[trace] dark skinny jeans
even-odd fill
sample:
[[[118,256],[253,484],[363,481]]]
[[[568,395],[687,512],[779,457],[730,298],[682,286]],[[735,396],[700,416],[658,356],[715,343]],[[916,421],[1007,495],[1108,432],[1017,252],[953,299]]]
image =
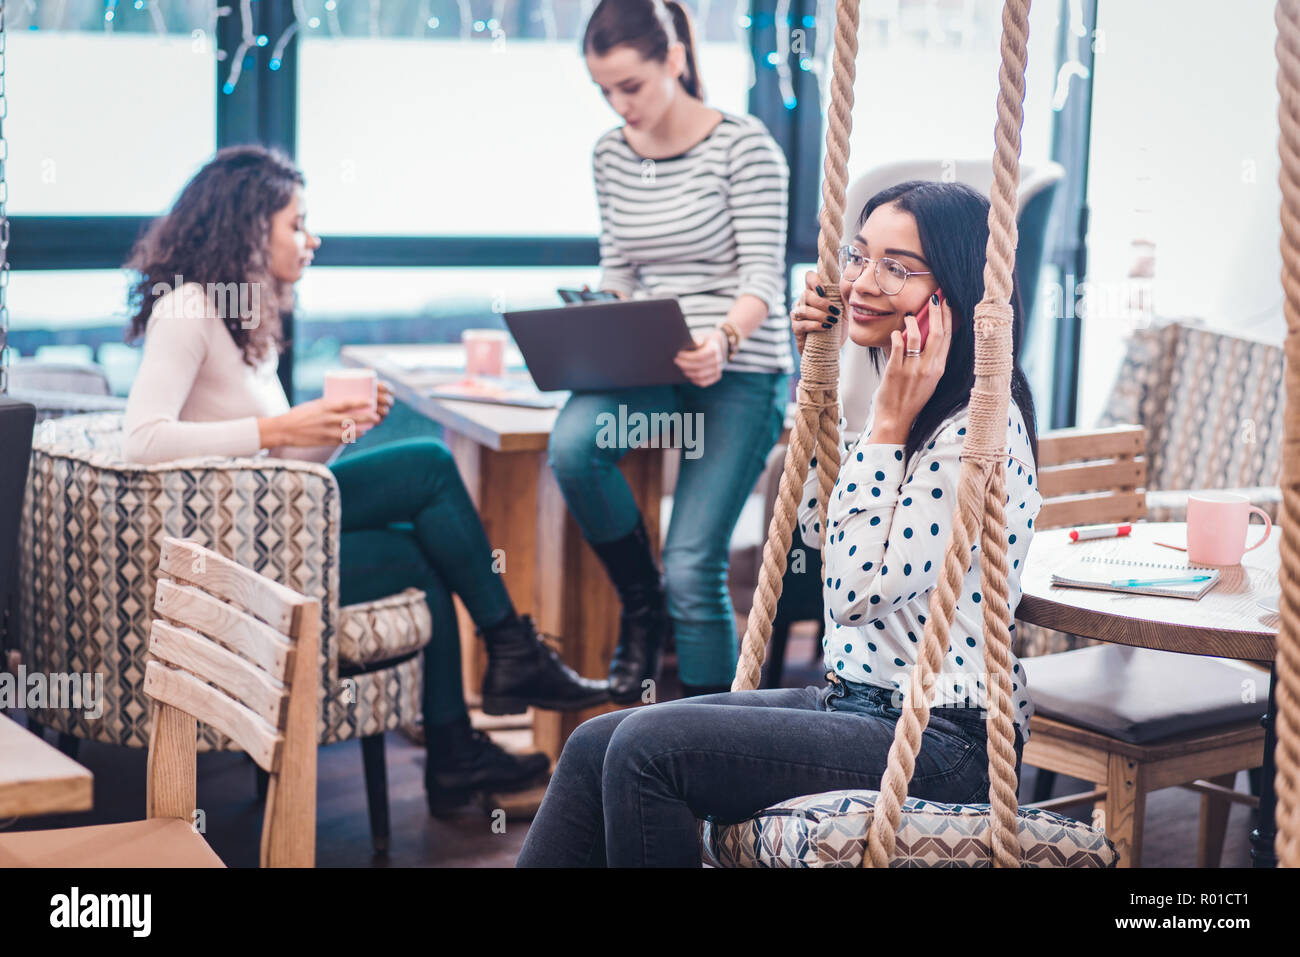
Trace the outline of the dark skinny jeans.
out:
[[[769,689],[708,695],[607,713],[582,723],[568,740],[517,861],[517,867],[700,866],[697,820],[710,816],[719,823],[740,822],[761,809],[791,798],[841,789],[879,789],[900,711],[890,703],[893,690],[845,682],[795,689]],[[908,794],[945,803],[987,803],[989,786],[983,709],[932,708]],[[1015,741],[1018,781],[1023,744],[1017,728]]]
[[[434,438],[395,441],[342,459],[331,467],[340,489],[341,517],[340,603],[344,605],[377,599],[413,586],[425,591],[432,618],[433,638],[424,651],[423,713],[426,726],[448,723],[467,715],[461,677],[461,655],[458,624],[451,593],[459,596],[478,627],[496,624],[514,609],[500,575],[494,571],[491,549],[478,515],[447,446]]]

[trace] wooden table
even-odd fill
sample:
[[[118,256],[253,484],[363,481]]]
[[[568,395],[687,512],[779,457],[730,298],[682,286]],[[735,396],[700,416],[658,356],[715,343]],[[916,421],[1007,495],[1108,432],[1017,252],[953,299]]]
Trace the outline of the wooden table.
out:
[[[0,819],[43,815],[62,812],[91,810],[93,801],[93,776],[91,772],[12,720],[0,713]]]
[[[1172,652],[1273,663],[1280,617],[1261,608],[1258,600],[1278,597],[1281,529],[1275,524],[1267,543],[1245,554],[1240,565],[1220,567],[1221,579],[1200,600],[1129,594],[1051,585],[1050,574],[1079,555],[1099,555],[1186,566],[1187,554],[1154,543],[1186,545],[1186,526],[1182,523],[1137,523],[1129,537],[1070,543],[1067,528],[1035,532],[1021,579],[1022,595],[1015,618],[1052,629],[1108,642]],[[1252,856],[1257,866],[1274,866],[1275,800],[1273,787],[1275,736],[1274,728],[1276,669],[1272,668],[1268,708],[1262,720],[1265,730],[1265,750],[1260,801],[1260,826],[1252,834]],[[1256,542],[1263,526],[1251,525],[1247,542]]]
[[[464,368],[464,347],[453,345],[351,346],[341,349],[341,360],[349,366],[373,368],[391,386],[396,397],[443,427],[443,433],[483,523],[489,543],[505,557],[504,584],[519,614],[532,614],[538,629],[561,637],[563,659],[581,675],[604,679],[616,644],[620,608],[617,595],[594,551],[589,547],[568,510],[547,460],[547,447],[558,410],[431,398],[428,387],[443,373]],[[629,451],[619,464],[641,511],[655,554],[659,555],[660,506],[666,479],[680,454],[677,450],[639,448]],[[612,704],[577,712],[534,711],[534,745],[557,759],[566,738],[585,719],[618,708]],[[466,695],[478,696],[487,654],[462,603],[456,598]],[[505,357],[509,368],[522,368],[522,358],[512,346]]]

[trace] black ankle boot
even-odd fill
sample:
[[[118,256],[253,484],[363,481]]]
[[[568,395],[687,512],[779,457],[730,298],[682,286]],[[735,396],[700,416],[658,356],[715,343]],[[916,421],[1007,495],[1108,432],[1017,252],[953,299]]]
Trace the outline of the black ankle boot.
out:
[[[451,723],[426,727],[426,762],[425,780],[431,814],[440,815],[466,803],[478,792],[510,792],[524,789],[541,780],[549,768],[549,758],[544,753],[511,754],[494,743],[486,733],[473,728],[467,715]]]
[[[681,685],[683,698],[700,696],[721,693],[729,693],[731,690],[731,684],[719,685],[690,685],[683,682]]]
[[[642,517],[638,515],[637,525],[629,534],[618,540],[592,546],[616,588],[622,605],[618,643],[611,661],[609,676],[610,697],[615,703],[626,704],[642,699],[645,680],[658,682],[664,646],[672,632],[672,624],[667,612],[665,593]]]
[[[583,678],[566,665],[555,651],[538,637],[531,615],[518,616],[513,613],[504,622],[480,631],[488,650],[488,663],[482,686],[482,708],[487,715],[502,715],[523,713],[529,705],[548,710],[579,710],[609,701],[609,686],[607,681]]]

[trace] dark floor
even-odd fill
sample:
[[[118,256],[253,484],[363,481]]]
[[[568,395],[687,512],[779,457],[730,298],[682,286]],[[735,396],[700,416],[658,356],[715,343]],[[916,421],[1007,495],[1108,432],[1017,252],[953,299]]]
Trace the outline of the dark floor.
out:
[[[392,847],[387,859],[374,857],[370,844],[359,743],[350,742],[324,747],[319,754],[317,865],[324,867],[392,866],[409,867],[512,867],[527,831],[528,819],[506,819],[504,830],[494,828],[490,808],[468,805],[450,819],[433,819],[426,809],[423,780],[424,750],[397,732],[387,737]],[[256,866],[263,805],[256,797],[254,767],[242,753],[200,754],[198,800],[206,815],[206,839],[229,866]],[[16,830],[115,822],[143,818],[145,806],[145,751],[82,742],[77,758],[95,774],[94,812],[24,820],[10,827]],[[1200,797],[1175,787],[1148,795],[1143,867],[1195,867]],[[1223,867],[1250,867],[1249,833],[1254,824],[1254,811],[1234,803],[1230,815],[1222,863]],[[811,663],[816,639],[808,632],[791,636],[785,684],[796,687],[824,681],[820,663]],[[1058,777],[1054,793],[1064,794],[1088,789],[1082,782]],[[527,731],[501,734],[502,745],[513,748],[528,741]],[[1021,800],[1032,794],[1037,771],[1024,768]],[[676,676],[669,670],[662,683],[666,699],[677,695]],[[1238,776],[1237,789],[1246,790],[1245,774]]]

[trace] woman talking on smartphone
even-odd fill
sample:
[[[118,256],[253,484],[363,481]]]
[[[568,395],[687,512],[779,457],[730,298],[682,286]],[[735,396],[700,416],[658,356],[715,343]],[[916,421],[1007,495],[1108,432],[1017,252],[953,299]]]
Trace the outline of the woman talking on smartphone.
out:
[[[587,24],[582,47],[592,80],[625,123],[601,136],[593,151],[593,171],[601,221],[601,288],[625,298],[636,292],[677,299],[697,345],[675,356],[687,384],[573,394],[553,428],[548,456],[566,502],[616,588],[622,605],[618,643],[609,670],[611,697],[620,703],[654,699],[647,683],[657,679],[664,642],[674,634],[682,685],[687,696],[728,688],[739,652],[734,615],[727,587],[728,545],[742,508],[782,428],[793,364],[784,307],[788,169],[784,156],[760,120],[708,107],[703,98],[690,22],[681,4],[667,0],[601,0]],[[703,448],[698,456],[683,456],[663,556],[662,583],[640,512],[617,464],[627,449],[596,440],[603,414],[619,415],[620,406],[655,423],[655,413],[694,415]]]
[[[840,251],[842,316],[833,311],[813,272],[790,317],[800,350],[809,331],[837,329],[850,348],[866,348],[884,371],[861,436],[847,433],[841,414],[841,467],[828,504],[822,587],[827,623],[822,652],[828,680],[820,686],[729,692],[605,714],[582,723],[570,736],[518,859],[518,866],[699,866],[698,818],[732,824],[785,799],[843,789],[879,789],[948,542],[975,377],[973,312],[982,295],[989,201],[962,184],[912,181],[886,189],[867,202],[856,232]],[[987,801],[986,676],[980,548],[975,545],[959,587],[948,647],[935,684],[924,690],[932,707],[908,790],[915,797],[954,804]],[[1013,365],[1006,437],[1007,602],[1012,616],[1021,597],[1020,579],[1039,509],[1033,400],[1019,363]],[[1033,707],[1021,665],[1010,656],[1017,777]],[[818,477],[813,459],[798,514],[806,545],[822,547]],[[1014,341],[1020,337],[1019,295],[1013,291]]]

